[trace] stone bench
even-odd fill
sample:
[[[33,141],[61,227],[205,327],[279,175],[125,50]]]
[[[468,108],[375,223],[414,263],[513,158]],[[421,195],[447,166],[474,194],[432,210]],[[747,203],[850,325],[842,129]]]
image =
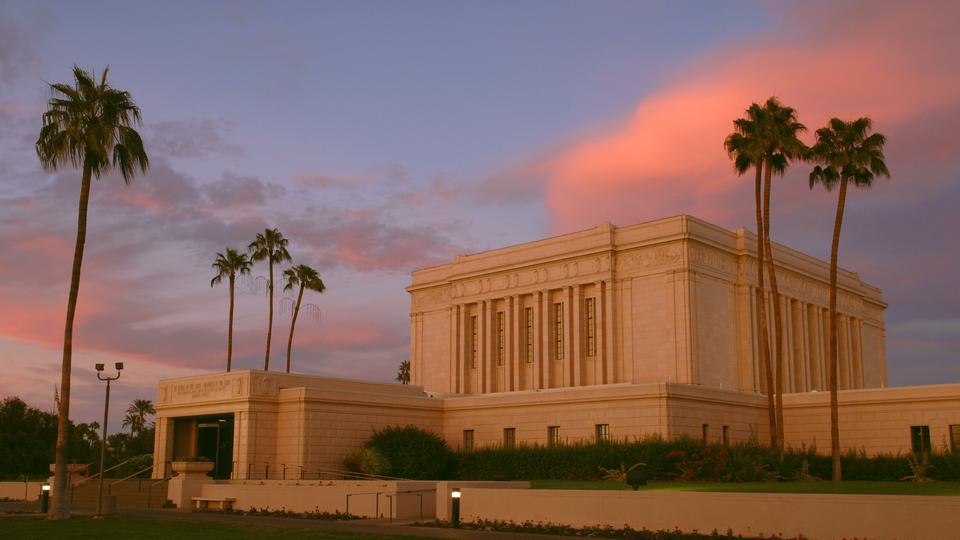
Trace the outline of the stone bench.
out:
[[[231,510],[236,499],[234,498],[219,498],[197,497],[193,497],[192,500],[194,505],[194,509],[201,510],[209,509],[211,503],[215,503],[215,508],[221,510]]]

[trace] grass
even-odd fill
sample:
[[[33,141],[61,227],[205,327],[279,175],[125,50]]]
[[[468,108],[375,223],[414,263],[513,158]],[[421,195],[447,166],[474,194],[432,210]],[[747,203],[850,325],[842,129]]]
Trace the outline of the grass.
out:
[[[728,482],[724,483],[704,482],[670,482],[654,481],[639,489],[645,491],[772,493],[819,493],[881,495],[909,495],[960,496],[960,482],[903,482],[881,481],[845,481],[841,482],[819,481],[763,482]],[[632,489],[623,482],[607,481],[573,481],[535,480],[531,482],[533,489],[615,490],[627,490]]]
[[[323,539],[336,540],[383,540],[391,538],[412,538],[408,536],[391,536],[346,532],[334,532],[300,528],[262,526],[240,522],[232,524],[154,518],[138,516],[118,515],[95,520],[88,517],[75,517],[69,520],[51,521],[38,517],[26,517],[0,518],[0,536],[5,540],[48,538],[75,540],[102,540],[106,538],[135,538],[139,540],[164,540],[172,538],[179,540],[189,540],[229,538],[233,540],[261,540],[268,538],[307,540]]]

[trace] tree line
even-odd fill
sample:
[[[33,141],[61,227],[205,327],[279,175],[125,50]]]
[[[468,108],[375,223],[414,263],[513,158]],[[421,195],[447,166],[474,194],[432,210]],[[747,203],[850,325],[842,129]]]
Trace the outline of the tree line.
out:
[[[10,397],[0,401],[0,479],[15,480],[26,478],[35,480],[46,479],[49,475],[49,465],[54,461],[54,445],[57,434],[57,415],[30,406],[18,397]],[[152,454],[155,430],[150,418],[155,412],[152,401],[137,399],[127,409],[122,424],[127,431],[108,435],[105,467],[109,468],[131,458]],[[68,446],[72,463],[89,464],[91,474],[98,473],[101,438],[101,424],[95,422],[70,424]]]
[[[831,246],[829,278],[829,305],[828,358],[830,403],[832,480],[842,480],[838,414],[838,352],[837,281],[839,244],[848,186],[868,189],[878,176],[891,177],[884,156],[885,135],[873,132],[871,119],[864,117],[853,120],[831,118],[826,126],[815,131],[815,143],[809,147],[798,137],[808,129],[798,119],[796,110],[779,102],[777,98],[771,97],[762,105],[753,102],[746,110],[744,117],[734,120],[734,130],[723,142],[738,174],[743,175],[751,169],[755,170],[755,204],[757,227],[757,306],[759,333],[759,358],[766,388],[771,447],[784,450],[783,394],[784,373],[783,364],[783,326],[779,292],[771,239],[771,196],[773,175],[783,176],[790,165],[805,162],[814,164],[808,175],[809,188],[822,185],[829,192],[839,187]],[[772,298],[774,331],[772,364],[766,308],[765,268],[769,280]]]

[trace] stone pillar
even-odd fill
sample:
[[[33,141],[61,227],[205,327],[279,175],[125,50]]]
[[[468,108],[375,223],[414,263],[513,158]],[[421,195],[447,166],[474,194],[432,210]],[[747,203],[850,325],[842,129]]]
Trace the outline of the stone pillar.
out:
[[[150,477],[157,479],[163,478],[166,470],[166,463],[173,460],[173,419],[169,418],[160,417],[155,419],[155,434],[153,460],[153,469]]]
[[[603,282],[603,303],[602,314],[603,320],[602,329],[598,332],[604,335],[603,349],[605,370],[604,383],[609,384],[619,382],[616,372],[616,361],[618,353],[615,338],[614,313],[614,281],[608,280]]]
[[[845,390],[850,388],[849,372],[848,365],[849,358],[848,349],[848,331],[847,316],[838,314],[838,329],[837,329],[838,343],[839,384],[837,388]]]
[[[468,348],[467,337],[468,330],[467,323],[467,316],[465,306],[461,304],[455,306],[455,310],[457,321],[457,342],[456,359],[458,377],[457,386],[457,392],[464,394],[468,393],[467,377],[469,372],[467,368],[468,357],[467,346]]]
[[[595,348],[593,360],[593,383],[598,385],[606,383],[605,372],[605,346],[604,317],[604,309],[605,303],[603,281],[596,281],[594,284],[594,331]],[[583,318],[586,320],[586,313]]]
[[[522,371],[525,367],[525,359],[521,353],[521,349],[525,354],[525,347],[522,348],[521,338],[522,334],[521,330],[522,320],[522,309],[520,305],[520,298],[517,294],[510,297],[510,324],[511,346],[510,352],[511,360],[511,390],[516,391],[522,389],[521,380],[521,375]]]
[[[862,333],[861,335],[862,325],[860,319],[852,319],[851,324],[853,371],[853,380],[856,388],[864,388],[864,372],[862,352]]]
[[[586,367],[585,359],[586,355],[584,348],[583,338],[584,334],[583,322],[585,319],[585,315],[583,311],[583,288],[579,285],[573,285],[572,304],[571,309],[572,315],[571,319],[572,327],[570,331],[573,368],[573,386],[580,386],[584,385],[587,378],[585,371]]]
[[[545,360],[549,349],[544,347],[549,339],[544,336],[547,325],[543,318],[546,311],[544,307],[545,301],[543,291],[538,291],[533,294],[534,336],[534,361],[532,389],[541,389],[546,387],[545,372]]]
[[[568,286],[564,288],[563,301],[563,321],[562,325],[563,337],[563,347],[564,351],[562,365],[562,387],[569,387],[574,385],[574,370],[579,371],[576,366],[574,355],[573,331],[574,305],[574,294],[573,287]]]
[[[490,365],[490,342],[489,335],[490,325],[488,324],[489,302],[485,300],[478,302],[478,338],[479,344],[478,353],[479,355],[478,368],[480,394],[489,392],[490,374],[489,363]]]

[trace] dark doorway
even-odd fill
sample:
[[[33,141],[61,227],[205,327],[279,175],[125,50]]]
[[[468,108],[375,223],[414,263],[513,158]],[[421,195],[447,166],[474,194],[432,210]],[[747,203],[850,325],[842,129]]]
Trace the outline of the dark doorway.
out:
[[[214,462],[214,470],[209,474],[215,479],[227,479],[231,477],[232,467],[234,419],[232,414],[224,415],[182,418],[175,419],[174,445],[175,452],[174,459],[195,458],[203,458]]]

